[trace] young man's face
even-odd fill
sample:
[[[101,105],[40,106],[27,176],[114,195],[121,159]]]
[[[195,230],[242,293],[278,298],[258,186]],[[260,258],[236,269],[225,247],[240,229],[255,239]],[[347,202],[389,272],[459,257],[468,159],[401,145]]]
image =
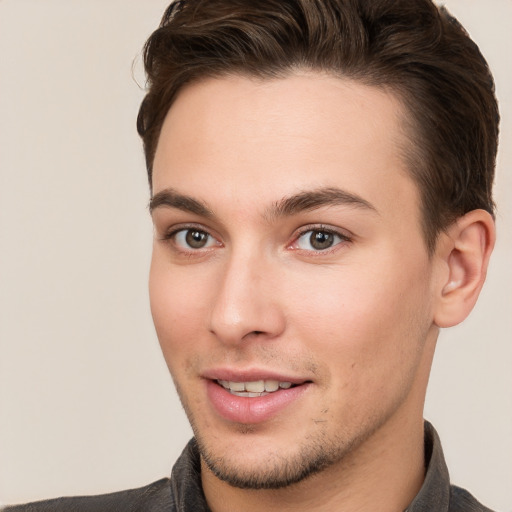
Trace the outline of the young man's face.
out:
[[[376,439],[393,442],[407,421],[421,421],[422,403],[438,328],[432,324],[435,260],[428,257],[422,233],[418,190],[410,178],[402,158],[401,107],[394,97],[381,90],[319,74],[310,73],[260,82],[240,77],[207,80],[183,89],[164,122],[155,158],[153,179],[155,239],[150,281],[151,306],[160,344],[208,467],[231,484],[255,488],[286,485],[320,469],[353,461]]]

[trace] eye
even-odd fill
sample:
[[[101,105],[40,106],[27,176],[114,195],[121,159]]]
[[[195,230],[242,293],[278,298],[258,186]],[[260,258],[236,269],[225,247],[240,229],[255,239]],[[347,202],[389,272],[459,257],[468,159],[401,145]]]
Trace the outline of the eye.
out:
[[[319,229],[311,229],[304,232],[299,236],[294,244],[294,248],[303,250],[322,251],[326,250],[344,241],[348,241],[347,237],[330,230],[318,228]]]
[[[206,232],[196,228],[189,228],[176,231],[169,236],[179,248],[186,250],[194,249],[195,250],[212,247],[218,245],[218,242],[211,235]]]

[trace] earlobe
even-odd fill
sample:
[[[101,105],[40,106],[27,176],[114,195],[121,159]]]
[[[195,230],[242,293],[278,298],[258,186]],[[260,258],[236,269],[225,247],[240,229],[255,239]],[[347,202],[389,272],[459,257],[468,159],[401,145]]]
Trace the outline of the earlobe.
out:
[[[446,241],[438,247],[436,256],[443,260],[445,270],[442,275],[437,294],[434,321],[438,327],[451,327],[463,321],[473,309],[485,280],[489,260],[495,241],[495,225],[492,216],[484,210],[473,210],[459,219],[442,234]]]

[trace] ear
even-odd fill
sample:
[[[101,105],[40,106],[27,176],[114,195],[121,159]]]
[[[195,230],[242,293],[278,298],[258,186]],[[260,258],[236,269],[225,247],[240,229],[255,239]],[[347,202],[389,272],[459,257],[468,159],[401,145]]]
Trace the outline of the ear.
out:
[[[493,218],[488,212],[478,209],[469,212],[451,225],[446,231],[441,234],[436,249],[436,257],[440,258],[439,277],[436,288],[436,301],[434,315],[434,323],[439,327],[451,327],[463,321],[473,309],[485,280],[489,259],[495,243],[495,224]]]

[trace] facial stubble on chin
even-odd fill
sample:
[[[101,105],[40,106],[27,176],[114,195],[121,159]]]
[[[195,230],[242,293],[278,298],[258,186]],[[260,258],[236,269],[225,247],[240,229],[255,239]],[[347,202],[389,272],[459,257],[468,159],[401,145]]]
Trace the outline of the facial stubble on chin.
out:
[[[183,392],[171,371],[176,390],[194,433],[200,455],[205,465],[216,477],[234,487],[251,490],[280,489],[296,484],[337,464],[347,467],[353,465],[353,454],[391,418],[407,396],[406,387],[400,396],[396,397],[393,404],[383,410],[374,409],[359,425],[356,432],[350,432],[341,424],[332,429],[328,423],[337,420],[323,418],[319,423],[317,418],[303,419],[316,424],[316,428],[300,441],[292,452],[283,453],[276,450],[261,455],[267,458],[256,467],[245,467],[231,457],[217,453],[215,447],[208,439],[206,433],[208,426],[203,429],[199,426]],[[236,435],[246,435],[247,443],[251,444],[251,436],[258,436],[258,426],[238,424],[235,428]]]
[[[251,490],[278,490],[297,484],[314,475],[319,473],[328,468],[343,461],[356,447],[360,445],[385,423],[388,418],[372,418],[355,439],[342,435],[329,439],[324,428],[320,428],[317,432],[299,445],[292,454],[282,454],[274,452],[264,455],[268,458],[259,468],[246,468],[227,457],[216,454],[215,449],[210,446],[198,427],[193,415],[177,385],[177,391],[192,428],[201,458],[208,469],[214,475],[221,480],[236,488]],[[255,426],[247,425],[239,425],[237,435],[247,435],[247,443],[251,443],[251,435],[257,435]]]
[[[304,446],[297,450],[295,455],[286,457],[276,453],[270,454],[268,461],[265,465],[264,469],[252,470],[245,469],[221,456],[215,454],[208,444],[201,432],[178,384],[175,382],[177,392],[193,431],[201,458],[207,467],[216,477],[234,487],[245,489],[259,490],[264,489],[281,489],[301,481],[312,475],[321,471],[338,460],[339,446],[333,446],[334,443],[326,443],[322,436],[315,441],[311,440],[308,446]],[[247,435],[247,443],[251,442],[250,436],[255,434],[256,428],[250,425],[238,425],[238,434]]]
[[[329,447],[328,443],[322,443],[320,439],[313,441],[307,446],[300,447],[295,454],[286,456],[274,452],[266,455],[269,459],[264,462],[264,466],[257,468],[245,468],[226,457],[216,455],[208,446],[200,432],[191,421],[192,428],[194,432],[200,455],[206,466],[216,477],[234,487],[242,489],[260,490],[281,489],[300,482],[308,477],[321,471],[338,460],[336,447]],[[255,435],[255,427],[248,425],[240,425],[237,429],[239,434],[247,435],[247,442],[251,443],[251,435]]]

